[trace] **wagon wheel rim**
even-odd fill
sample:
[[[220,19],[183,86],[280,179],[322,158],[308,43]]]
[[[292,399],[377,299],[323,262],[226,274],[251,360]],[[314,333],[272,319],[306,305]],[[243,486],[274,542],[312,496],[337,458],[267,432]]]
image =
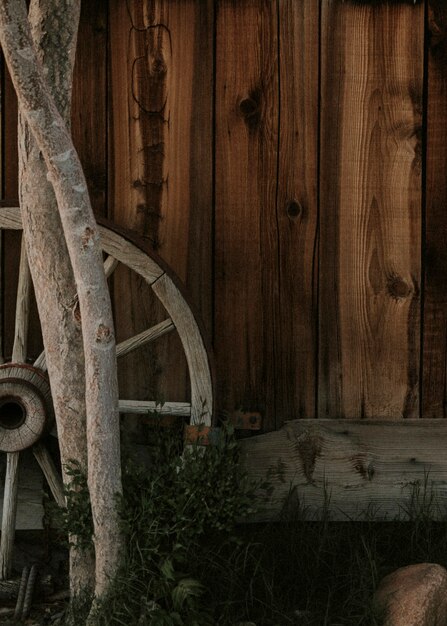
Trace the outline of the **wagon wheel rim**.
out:
[[[0,579],[6,579],[11,573],[17,508],[20,451],[31,448],[57,503],[64,507],[65,501],[62,479],[41,439],[53,423],[51,394],[46,371],[45,352],[41,353],[31,366],[27,362],[29,307],[32,284],[23,241],[20,258],[13,346],[11,362],[5,363],[2,340],[0,344],[0,451],[6,452],[6,471],[3,496],[2,527],[0,543]],[[121,263],[137,274],[148,284],[168,315],[164,320],[117,344],[118,368],[121,357],[155,341],[168,333],[177,332],[186,358],[190,384],[190,402],[165,402],[161,405],[154,400],[142,401],[119,398],[119,413],[143,415],[155,410],[160,415],[174,415],[188,418],[191,424],[211,425],[214,407],[212,356],[199,318],[195,313],[179,280],[161,259],[133,234],[118,228],[108,220],[99,220],[99,228],[102,248],[105,254],[104,269],[108,279]],[[2,207],[0,211],[0,230],[22,230],[20,209],[16,207]]]

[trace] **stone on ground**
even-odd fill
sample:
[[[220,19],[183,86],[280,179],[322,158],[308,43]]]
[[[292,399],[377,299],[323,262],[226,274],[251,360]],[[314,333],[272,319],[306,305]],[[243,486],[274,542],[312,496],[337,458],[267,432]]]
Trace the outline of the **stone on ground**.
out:
[[[385,577],[381,582],[374,596],[375,607],[383,618],[383,626],[447,626],[447,570],[440,565],[427,563],[422,563],[401,568]]]

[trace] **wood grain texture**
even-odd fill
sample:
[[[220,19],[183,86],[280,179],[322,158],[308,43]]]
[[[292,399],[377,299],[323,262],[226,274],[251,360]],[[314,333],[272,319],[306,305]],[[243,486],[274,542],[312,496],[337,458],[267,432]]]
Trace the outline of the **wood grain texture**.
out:
[[[367,420],[293,420],[278,431],[242,440],[242,465],[253,479],[265,479],[266,473],[270,468],[270,480],[275,492],[265,509],[257,516],[257,520],[278,519],[285,512],[296,513],[298,505],[306,510],[310,519],[319,519],[326,502],[332,519],[346,521],[350,519],[369,519],[374,512],[374,519],[406,519],[410,508],[411,495],[416,496],[413,513],[417,513],[417,504],[421,505],[425,486],[427,499],[431,492],[439,497],[431,513],[435,518],[445,515],[445,497],[447,493],[447,463],[445,453],[447,429],[445,420],[429,420],[411,419],[395,421]]]
[[[212,206],[213,4],[210,0],[198,3],[193,0],[156,0],[125,3],[120,0],[110,2],[110,34],[113,45],[110,50],[110,74],[112,78],[109,144],[111,148],[109,164],[110,217],[118,224],[135,230],[149,241],[187,284],[196,306],[200,311],[210,332],[212,323],[211,299],[212,295],[211,277],[212,265],[211,240]],[[119,379],[123,392],[141,394],[150,379],[155,395],[181,400],[188,396],[187,371],[180,344],[175,338],[168,338],[160,344],[146,350],[146,367],[142,369],[140,357],[129,354],[125,365],[129,373]],[[155,301],[151,301],[145,286],[118,267],[114,280],[115,306],[118,337],[123,340],[164,319],[164,313]]]
[[[133,351],[148,343],[154,341],[165,334],[175,330],[175,327],[171,319],[168,319],[133,337],[129,338],[129,339],[118,344],[116,349],[117,357],[120,357]]]
[[[42,500],[42,493],[43,483],[42,474],[30,450],[20,453],[18,502],[16,520],[16,529],[21,530],[42,529],[44,512]],[[6,471],[6,454],[0,454],[0,479],[2,487],[0,491],[0,511],[2,510],[3,502],[3,487]]]
[[[9,452],[7,455],[6,474],[4,484],[0,549],[0,578],[4,580],[11,577],[13,561],[13,552],[15,532],[18,495],[18,472],[19,452]]]
[[[316,280],[318,276],[317,215],[318,126],[319,62],[319,3],[286,0],[279,3],[279,64],[280,68],[279,141],[277,208],[280,310],[275,335],[277,345],[276,374],[275,379],[277,428],[287,419],[315,417],[317,326],[317,299]]]
[[[356,4],[324,0],[322,7],[322,80],[320,207],[320,292],[319,417],[380,418],[392,419],[419,416],[421,204],[421,139],[424,30],[423,6],[400,3]]]
[[[4,122],[3,145],[4,154],[6,158],[2,164],[2,194],[3,198],[18,198],[18,157],[17,134],[18,113],[17,104],[17,98],[6,66],[2,57],[3,91],[2,98],[4,107],[2,113]]]
[[[12,361],[15,363],[26,363],[28,340],[29,319],[30,313],[31,277],[24,241],[22,237],[19,268],[17,295],[15,313],[14,341],[12,355]]]
[[[51,492],[56,502],[59,507],[66,507],[66,502],[61,474],[57,469],[48,450],[45,445],[39,442],[33,448],[33,454],[41,469],[45,477]]]
[[[278,88],[278,42],[277,3],[263,0],[239,3],[231,0],[224,0],[218,4],[216,40],[216,126],[215,313],[215,343],[219,408],[228,411],[236,409],[259,410],[264,414],[264,425],[268,430],[275,427],[275,390],[278,360],[282,358],[278,351],[276,332],[279,324],[278,231],[276,203],[279,93]]]
[[[211,425],[214,409],[213,382],[211,376],[211,366],[201,330],[190,308],[177,287],[165,273],[151,287],[167,311],[168,311],[178,333],[188,365],[190,385],[191,409],[191,423]]]
[[[169,402],[162,404],[160,404],[154,401],[141,401],[121,399],[119,401],[119,406],[120,412],[136,414],[147,416],[150,414],[180,416],[191,416],[191,403]]]
[[[427,91],[426,205],[425,276],[424,304],[423,355],[422,417],[441,418],[446,416],[446,383],[447,371],[446,364],[447,332],[447,221],[445,208],[447,203],[447,182],[445,174],[447,161],[447,5],[440,0],[432,0],[429,4],[429,33]]]
[[[17,129],[18,119],[17,100],[8,71],[2,58],[3,86],[2,100],[4,107],[2,112],[4,128],[4,133],[2,139],[3,143],[2,147],[5,158],[2,164],[2,195],[5,199],[18,197],[18,162]],[[12,352],[14,335],[15,313],[14,303],[16,299],[17,279],[20,254],[21,236],[17,233],[5,233],[2,237],[4,243],[3,247],[4,271],[4,283],[2,287],[2,299],[1,306],[3,310],[3,340],[4,356],[10,359]]]
[[[73,140],[81,161],[87,181],[92,207],[96,215],[107,215],[106,197],[107,191],[107,52],[108,36],[107,29],[108,13],[106,0],[97,0],[93,2],[82,2],[76,56],[73,80],[72,116],[72,130]]]

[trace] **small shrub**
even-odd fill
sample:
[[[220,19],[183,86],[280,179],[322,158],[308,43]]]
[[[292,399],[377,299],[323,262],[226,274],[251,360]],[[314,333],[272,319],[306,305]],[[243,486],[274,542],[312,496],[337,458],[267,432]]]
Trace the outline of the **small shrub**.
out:
[[[121,624],[128,626],[146,624],[157,626],[210,626],[217,623],[210,599],[210,587],[200,563],[212,552],[211,544],[237,544],[235,530],[238,522],[254,511],[255,492],[267,485],[252,485],[242,473],[239,464],[239,446],[229,426],[221,429],[210,446],[191,445],[184,449],[181,434],[159,428],[152,448],[149,468],[140,465],[128,457],[123,466],[123,495],[120,501],[120,509],[126,548],[123,565],[107,598],[99,608],[98,623],[106,625]]]

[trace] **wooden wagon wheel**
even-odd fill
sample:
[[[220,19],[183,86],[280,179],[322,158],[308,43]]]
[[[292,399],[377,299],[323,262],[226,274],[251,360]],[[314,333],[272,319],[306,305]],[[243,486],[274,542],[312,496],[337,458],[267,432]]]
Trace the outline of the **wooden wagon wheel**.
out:
[[[18,283],[13,350],[11,362],[5,363],[1,354],[0,377],[0,450],[7,454],[0,549],[0,579],[8,577],[11,568],[18,494],[18,464],[20,452],[30,447],[45,476],[54,498],[61,505],[65,505],[61,478],[41,438],[52,427],[53,415],[50,387],[46,371],[44,352],[30,366],[26,361],[30,287],[31,280],[22,244]],[[106,276],[110,276],[118,264],[122,263],[140,276],[151,286],[152,290],[167,312],[167,319],[117,345],[118,368],[120,357],[169,333],[176,330],[181,341],[188,366],[190,382],[190,402],[165,402],[161,407],[154,401],[119,399],[120,412],[126,413],[145,414],[155,409],[162,414],[184,416],[193,424],[211,425],[213,406],[213,388],[209,354],[198,322],[186,300],[181,286],[172,273],[155,254],[149,252],[132,237],[119,231],[109,223],[103,221],[99,226],[103,250],[106,254],[105,265]],[[19,207],[0,208],[0,229],[22,230]]]

